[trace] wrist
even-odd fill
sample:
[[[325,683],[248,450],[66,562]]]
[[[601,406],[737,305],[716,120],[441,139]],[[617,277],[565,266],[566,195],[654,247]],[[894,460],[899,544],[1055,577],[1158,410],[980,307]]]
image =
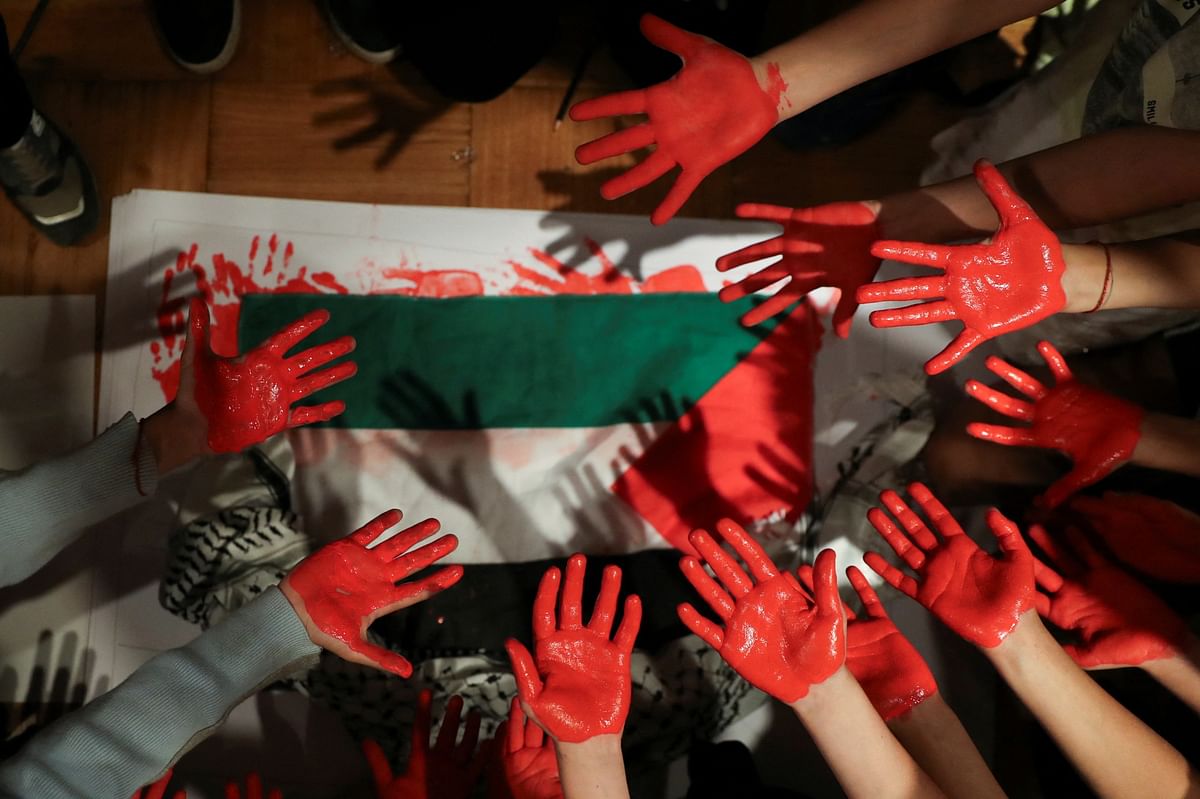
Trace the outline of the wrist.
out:
[[[1031,609],[1021,615],[1012,631],[996,646],[988,648],[980,647],[981,651],[1002,674],[1032,662],[1047,646],[1060,651],[1059,645],[1046,629],[1036,611]]]
[[[1065,244],[1061,246],[1066,267],[1062,279],[1062,285],[1066,298],[1066,303],[1062,311],[1069,313],[1084,313],[1097,310],[1105,304],[1108,291],[1106,281],[1111,282],[1109,278],[1109,254],[1102,244],[1085,244],[1081,245]]]
[[[608,762],[622,757],[621,740],[621,734],[600,734],[579,742],[565,742],[555,739],[555,748],[560,762],[567,762],[580,765]]]
[[[858,685],[844,661],[836,671],[823,681],[810,685],[808,692],[803,697],[788,704],[802,721],[810,720],[814,717],[830,711],[836,711],[842,700],[843,692],[852,685]]]
[[[203,443],[196,438],[204,433],[195,430],[181,415],[174,403],[170,403],[140,422],[139,445],[147,447],[152,455],[159,473],[164,475],[198,458],[204,452]]]

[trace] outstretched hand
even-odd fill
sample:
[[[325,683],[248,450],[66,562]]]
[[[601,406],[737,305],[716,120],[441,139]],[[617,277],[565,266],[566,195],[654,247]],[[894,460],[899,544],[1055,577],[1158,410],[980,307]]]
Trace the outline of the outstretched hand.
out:
[[[487,753],[481,748],[477,751],[481,719],[479,711],[468,712],[461,742],[457,741],[464,702],[461,696],[452,696],[447,703],[442,723],[436,742],[430,747],[432,694],[428,689],[419,693],[413,729],[410,757],[404,774],[394,775],[387,757],[377,742],[366,738],[361,745],[375,783],[377,799],[469,799],[486,763]]]
[[[966,383],[966,393],[1008,417],[1031,423],[1029,427],[1021,428],[979,423],[968,424],[966,432],[977,438],[1001,444],[1056,449],[1071,458],[1073,466],[1069,473],[1051,485],[1044,494],[1043,503],[1053,509],[1077,491],[1102,479],[1131,458],[1140,438],[1144,411],[1138,406],[1076,381],[1062,356],[1048,341],[1041,341],[1037,348],[1055,376],[1056,384],[1050,389],[1028,374],[993,356],[987,359],[986,367],[1028,398],[1024,400],[1003,394],[975,380]]]
[[[174,406],[195,416],[197,429],[204,431],[209,450],[215,453],[240,451],[259,443],[284,430],[331,419],[344,411],[344,403],[336,401],[296,407],[292,404],[356,374],[356,366],[351,360],[325,369],[334,360],[354,351],[355,339],[346,336],[288,357],[287,353],[329,320],[329,311],[317,310],[303,316],[239,358],[218,357],[209,345],[209,315],[203,300],[192,298],[189,308],[189,331],[182,358],[180,386]]]
[[[749,568],[749,574],[708,533],[696,529],[688,539],[716,576],[720,585],[705,571],[700,559],[690,556],[682,557],[680,565],[684,575],[722,620],[721,626],[704,617],[689,603],[681,603],[677,611],[682,622],[721,655],[740,675],[756,687],[790,705],[807,695],[810,686],[826,680],[846,661],[845,621],[837,585],[835,556],[831,549],[820,552],[815,563],[813,597],[806,593],[795,576],[779,570],[762,549],[739,525],[725,518],[717,523],[717,532]]]
[[[762,204],[743,203],[734,210],[738,217],[780,223],[784,228],[782,234],[721,256],[715,264],[723,272],[751,262],[775,256],[782,256],[734,284],[724,287],[719,294],[721,301],[732,302],[785,280],[777,292],[746,313],[741,320],[744,325],[753,326],[789,307],[818,287],[831,286],[841,290],[833,320],[835,333],[844,338],[848,336],[853,316],[858,306],[857,289],[874,277],[881,261],[869,251],[878,234],[877,209],[860,202],[840,202],[810,208],[798,209]]]
[[[621,735],[632,697],[630,659],[641,619],[641,602],[637,595],[626,596],[622,621],[610,641],[621,581],[621,569],[611,565],[604,570],[600,591],[591,618],[585,627],[582,617],[582,595],[586,558],[576,553],[567,563],[558,618],[554,610],[560,582],[560,570],[553,566],[543,576],[534,602],[533,625],[536,660],[524,645],[512,638],[506,644],[524,711],[558,742],[578,743],[600,735]]]
[[[1091,530],[1098,535],[1117,558],[1136,570],[1161,580],[1184,583],[1200,583],[1200,516],[1168,501],[1144,495],[1107,492],[1101,497],[1077,496],[1068,503],[1067,508],[1081,516]]]
[[[1035,599],[1039,614],[1060,628],[1078,634],[1079,642],[1065,645],[1064,649],[1082,669],[1099,669],[1140,665],[1148,661],[1171,657],[1179,653],[1189,634],[1186,623],[1164,602],[1143,585],[1102,556],[1080,531],[1072,529],[1067,532],[1073,554],[1038,525],[1030,529],[1031,536],[1057,570],[1037,561],[1035,572],[1039,591]]]
[[[521,708],[519,699],[513,698],[509,719],[501,724],[496,734],[496,753],[499,763],[499,773],[495,775],[497,784],[493,784],[489,792],[490,799],[563,799],[563,791],[553,741],[536,723],[526,718]]]
[[[449,566],[423,578],[402,584],[395,584],[455,551],[458,539],[450,533],[410,553],[409,549],[440,530],[436,519],[423,520],[370,549],[369,545],[401,521],[402,513],[393,508],[346,537],[325,546],[298,564],[279,585],[304,625],[313,643],[347,660],[383,669],[406,679],[413,671],[408,659],[366,640],[366,630],[375,619],[417,603],[455,584],[463,574],[462,566]]]
[[[871,325],[882,328],[926,324],[958,319],[965,325],[955,340],[925,364],[926,373],[937,374],[953,366],[984,340],[1029,326],[1064,309],[1067,298],[1061,282],[1066,267],[1058,239],[992,164],[980,159],[974,169],[977,182],[1000,218],[1000,227],[991,239],[979,244],[949,245],[881,240],[870,249],[875,256],[934,268],[944,272],[942,276],[898,279],[866,285],[858,290],[858,301],[864,304],[887,301],[924,301],[903,308],[875,311],[870,316]]]
[[[657,226],[670,220],[708,174],[756,144],[779,120],[777,105],[786,86],[776,73],[767,89],[762,88],[749,59],[705,37],[685,31],[649,13],[641,18],[641,31],[651,43],[680,57],[684,67],[669,80],[646,89],[626,91],[580,102],[571,108],[570,117],[577,122],[613,116],[645,114],[648,121],[581,145],[575,157],[583,165],[654,145],[654,150],[645,160],[601,186],[601,195],[610,201],[647,185],[679,165],[681,172],[663,201],[650,218]]]
[[[979,548],[923,483],[913,483],[908,491],[938,535],[893,491],[885,490],[879,499],[901,526],[877,507],[868,511],[868,521],[921,581],[905,574],[874,551],[865,554],[865,563],[894,587],[920,603],[964,639],[984,648],[997,647],[1016,627],[1021,615],[1033,607],[1033,558],[1016,525],[993,508],[988,512],[987,523],[1000,544],[1000,556],[993,556]]]
[[[845,572],[863,605],[861,617],[846,606],[847,626],[846,665],[884,721],[890,721],[904,716],[924,701],[937,693],[937,684],[927,664],[916,649],[892,622],[875,591],[860,570],[851,565]],[[812,567],[806,564],[799,568],[800,580],[811,594],[813,590]]]

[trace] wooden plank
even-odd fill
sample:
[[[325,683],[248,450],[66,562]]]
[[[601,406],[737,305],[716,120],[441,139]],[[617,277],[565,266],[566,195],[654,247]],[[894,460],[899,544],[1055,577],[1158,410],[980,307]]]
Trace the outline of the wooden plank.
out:
[[[218,83],[214,86],[210,169],[207,187],[210,192],[314,199],[407,204],[466,205],[468,197],[467,149],[470,143],[470,108],[423,95],[397,83],[376,83],[359,77],[319,84],[250,84]]]

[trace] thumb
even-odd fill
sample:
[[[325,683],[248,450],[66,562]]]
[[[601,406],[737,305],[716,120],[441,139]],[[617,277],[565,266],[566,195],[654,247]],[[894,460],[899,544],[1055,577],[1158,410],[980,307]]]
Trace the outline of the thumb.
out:
[[[543,686],[532,657],[527,648],[517,640],[511,638],[506,641],[505,647],[510,659],[518,690],[522,701],[529,705],[533,705],[541,692]]]

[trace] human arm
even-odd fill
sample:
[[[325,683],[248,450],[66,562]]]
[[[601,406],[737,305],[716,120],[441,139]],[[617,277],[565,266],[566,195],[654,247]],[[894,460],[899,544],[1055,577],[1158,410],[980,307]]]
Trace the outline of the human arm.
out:
[[[1200,643],[1193,635],[1180,650],[1164,658],[1147,662],[1142,666],[1143,670],[1194,711],[1200,715]]]
[[[524,713],[553,737],[563,792],[568,799],[587,799],[591,797],[628,797],[620,740],[629,708],[632,688],[629,661],[641,619],[641,603],[637,595],[627,595],[620,625],[612,632],[621,580],[620,567],[606,567],[593,613],[585,627],[582,616],[582,595],[586,558],[578,553],[568,560],[558,615],[554,614],[561,576],[559,569],[551,567],[542,578],[534,604],[533,619],[536,658],[514,638],[506,642]]]

